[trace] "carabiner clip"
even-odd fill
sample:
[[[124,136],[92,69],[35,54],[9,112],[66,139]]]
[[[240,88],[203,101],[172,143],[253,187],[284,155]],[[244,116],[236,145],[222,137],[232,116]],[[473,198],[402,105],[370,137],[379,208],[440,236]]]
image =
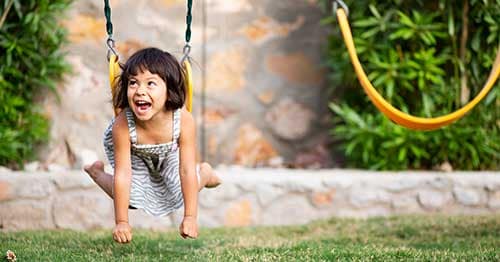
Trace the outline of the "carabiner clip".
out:
[[[190,47],[189,43],[186,43],[184,47],[183,48],[183,57],[181,59],[180,63],[182,64],[185,60],[186,59],[190,60],[189,59],[189,55],[191,50],[191,45]]]
[[[110,58],[111,52],[117,57],[118,57],[118,53],[114,50],[115,45],[115,41],[110,37],[109,37],[106,42],[107,46],[108,46],[107,55],[107,59],[109,62]]]
[[[349,16],[349,9],[345,3],[341,0],[334,0],[332,6],[332,12],[336,18],[336,12],[339,7],[345,10],[347,16]]]

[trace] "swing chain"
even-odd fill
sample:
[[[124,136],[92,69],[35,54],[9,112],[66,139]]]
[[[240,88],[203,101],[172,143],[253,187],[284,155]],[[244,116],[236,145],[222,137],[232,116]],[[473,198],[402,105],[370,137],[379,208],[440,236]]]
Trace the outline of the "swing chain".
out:
[[[111,38],[113,37],[108,37],[106,43],[108,47],[107,55],[107,59],[109,62],[111,54],[112,53],[118,57],[118,53],[116,52],[114,48],[115,46],[115,41]]]
[[[106,20],[106,29],[108,36],[108,38],[106,42],[108,48],[107,53],[107,58],[108,62],[110,60],[111,52],[116,56],[118,57],[118,55],[114,48],[115,46],[115,42],[112,38],[113,30],[113,25],[111,21],[111,8],[109,2],[109,0],[104,0],[104,12]]]
[[[183,58],[182,56],[180,63],[181,61],[181,65],[187,58],[189,62],[190,59],[190,56],[189,56],[191,49],[191,45],[190,47],[189,43],[186,43],[183,49]]]
[[[332,11],[335,17],[335,14],[337,10],[339,7],[345,10],[347,16],[349,16],[349,9],[347,5],[341,0],[334,0],[332,6]]]
[[[190,57],[189,56],[191,49],[191,47],[189,43],[191,38],[191,33],[192,13],[192,0],[188,0],[187,3],[186,25],[185,39],[186,43],[184,47],[183,48],[183,56],[181,59],[181,65],[187,58],[189,62],[190,61]]]

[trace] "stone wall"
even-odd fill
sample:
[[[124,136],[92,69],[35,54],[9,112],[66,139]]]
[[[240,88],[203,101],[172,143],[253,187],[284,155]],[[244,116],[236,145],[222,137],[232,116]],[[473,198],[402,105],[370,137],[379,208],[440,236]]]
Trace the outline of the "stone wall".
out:
[[[331,165],[331,159],[325,145],[328,141],[327,120],[326,73],[320,65],[322,50],[326,42],[327,28],[319,24],[323,14],[315,1],[307,0],[274,1],[266,0],[248,1],[205,0],[195,1],[193,6],[192,47],[195,89],[194,114],[198,123],[199,147],[203,136],[206,142],[199,152],[207,151],[205,159],[216,165],[221,163],[251,166],[276,166],[291,165],[299,167],[317,167]],[[52,125],[50,144],[40,152],[41,162],[30,167],[35,170],[60,170],[64,168],[80,168],[82,163],[105,158],[102,146],[102,134],[113,115],[111,108],[107,74],[105,22],[103,12],[103,1],[75,0],[68,16],[60,22],[69,30],[70,44],[66,47],[67,59],[73,70],[58,87],[61,101],[52,96],[39,98]],[[177,57],[181,57],[184,40],[186,0],[111,0],[115,39],[122,63],[134,52],[142,47],[155,46],[171,52]],[[201,90],[204,82],[206,86],[206,112],[201,116]],[[202,3],[206,3],[206,24],[203,23]],[[202,52],[206,51],[206,63],[203,64]],[[203,43],[203,32],[206,32],[206,44]]]
[[[463,172],[447,173],[425,172],[380,173],[352,170],[326,170],[314,171],[279,169],[219,168],[217,171],[225,182],[217,189],[204,189],[199,195],[199,225],[205,227],[303,224],[314,220],[335,217],[360,217],[383,216],[403,214],[500,214],[500,172]],[[32,229],[52,229],[59,228],[83,230],[97,228],[112,228],[114,219],[112,201],[83,172],[77,171],[43,172],[20,172],[0,171],[0,231],[10,231]],[[151,217],[139,211],[130,211],[130,221],[135,228],[170,229],[177,226],[182,218],[183,210],[164,218]]]

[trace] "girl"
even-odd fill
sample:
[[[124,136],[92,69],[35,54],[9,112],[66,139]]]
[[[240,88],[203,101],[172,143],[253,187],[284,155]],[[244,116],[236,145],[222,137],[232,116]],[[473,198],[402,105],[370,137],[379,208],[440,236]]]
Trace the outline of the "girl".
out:
[[[113,100],[113,106],[122,110],[113,120],[105,132],[104,145],[107,156],[114,169],[114,176],[104,172],[103,163],[99,161],[83,168],[91,177],[114,201],[116,227],[113,231],[113,239],[120,243],[129,243],[132,238],[131,228],[128,222],[128,208],[139,208],[154,216],[163,216],[184,205],[184,217],[179,229],[182,237],[196,238],[198,233],[197,222],[197,192],[205,187],[214,187],[220,184],[219,180],[208,163],[195,166],[195,123],[191,114],[183,108],[186,93],[183,70],[175,58],[171,55],[156,48],[148,48],[139,51],[130,57],[124,66]]]

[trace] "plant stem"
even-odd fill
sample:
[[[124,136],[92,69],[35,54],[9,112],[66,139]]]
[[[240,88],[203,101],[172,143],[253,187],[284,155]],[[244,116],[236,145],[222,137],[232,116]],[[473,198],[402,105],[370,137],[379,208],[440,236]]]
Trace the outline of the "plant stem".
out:
[[[2,27],[4,22],[5,22],[8,12],[9,12],[12,5],[14,1],[15,0],[10,0],[10,1],[7,6],[3,13],[1,18],[0,19],[0,30]]]
[[[465,67],[466,63],[465,58],[466,60],[466,47],[468,35],[468,15],[469,9],[468,0],[465,0],[462,14],[462,18],[463,22],[461,39],[460,44],[460,58],[462,65],[461,69],[462,73],[461,78],[461,90],[460,95],[461,99],[460,100],[462,105],[467,103],[470,94],[470,90],[467,86],[467,71]]]

